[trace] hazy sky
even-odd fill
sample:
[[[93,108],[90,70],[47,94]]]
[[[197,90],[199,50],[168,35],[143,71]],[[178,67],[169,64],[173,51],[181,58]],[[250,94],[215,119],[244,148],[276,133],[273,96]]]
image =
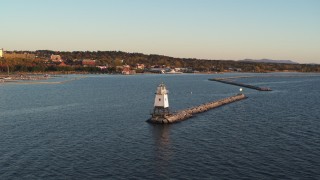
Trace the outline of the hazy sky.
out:
[[[320,0],[0,0],[0,47],[9,50],[34,50],[45,49],[65,51],[82,50],[96,51],[101,50],[119,50],[127,52],[139,52],[147,54],[159,54],[177,57],[183,57],[213,59],[230,59],[237,60],[246,58],[259,59],[263,58],[278,59],[290,59],[302,63],[320,63]]]

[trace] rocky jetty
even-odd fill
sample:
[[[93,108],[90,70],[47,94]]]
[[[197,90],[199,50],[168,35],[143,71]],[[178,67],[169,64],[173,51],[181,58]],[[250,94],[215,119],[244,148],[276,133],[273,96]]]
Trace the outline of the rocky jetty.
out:
[[[271,91],[273,90],[267,87],[260,87],[246,84],[242,83],[234,82],[227,80],[226,81],[227,78],[224,79],[220,78],[216,78],[214,79],[208,79],[211,81],[215,81],[227,84],[235,85],[237,86],[244,87],[257,90],[260,91]]]
[[[160,124],[164,124],[173,123],[185,120],[191,117],[195,114],[196,114],[208,111],[209,110],[215,108],[234,102],[247,98],[244,94],[237,94],[237,95],[226,98],[220,100],[207,103],[197,106],[183,110],[176,112],[178,113],[169,114],[163,117],[151,117],[151,118],[147,120],[147,122]]]

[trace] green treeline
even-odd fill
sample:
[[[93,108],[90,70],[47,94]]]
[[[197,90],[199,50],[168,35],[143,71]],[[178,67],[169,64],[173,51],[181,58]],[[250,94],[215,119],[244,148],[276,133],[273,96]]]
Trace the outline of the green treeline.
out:
[[[155,54],[148,55],[140,53],[130,53],[118,51],[87,51],[59,52],[47,50],[39,50],[34,52],[28,51],[15,51],[15,53],[25,53],[34,54],[36,58],[32,59],[20,58],[2,58],[0,62],[0,71],[5,73],[9,67],[10,72],[37,72],[60,71],[91,72],[102,72],[111,73],[116,72],[116,67],[126,64],[133,67],[137,64],[144,64],[146,68],[150,68],[152,66],[183,68],[189,68],[197,71],[204,72],[214,71],[221,72],[235,70],[245,72],[266,72],[285,71],[308,72],[320,72],[320,65],[304,64],[291,64],[269,63],[261,63],[226,60],[208,60],[185,58],[177,58],[160,55],[153,55]],[[107,65],[109,69],[103,70],[96,67],[83,67],[80,60],[89,59],[96,60],[96,65]],[[67,66],[61,66],[57,63],[52,62],[49,57],[53,54],[61,56]]]

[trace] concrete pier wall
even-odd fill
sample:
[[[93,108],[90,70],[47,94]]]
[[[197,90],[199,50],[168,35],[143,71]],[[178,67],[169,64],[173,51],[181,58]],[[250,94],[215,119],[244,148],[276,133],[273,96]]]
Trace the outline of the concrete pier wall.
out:
[[[180,111],[176,113],[163,117],[153,117],[146,121],[152,123],[157,123],[164,124],[177,122],[185,120],[191,117],[195,114],[201,113],[209,110],[215,108],[234,102],[247,98],[246,97],[244,94],[238,94],[234,96],[233,96],[223,99],[220,100],[207,103]]]

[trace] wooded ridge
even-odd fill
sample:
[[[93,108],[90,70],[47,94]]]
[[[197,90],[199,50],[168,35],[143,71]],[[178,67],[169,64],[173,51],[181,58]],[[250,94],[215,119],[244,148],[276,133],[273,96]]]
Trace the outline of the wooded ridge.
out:
[[[6,51],[7,56],[1,57],[0,68],[0,72],[6,72],[9,67],[11,72],[35,72],[58,71],[75,71],[102,72],[102,70],[95,67],[85,67],[81,62],[85,59],[95,60],[95,66],[107,66],[108,68],[103,72],[108,73],[116,73],[116,66],[127,65],[133,68],[138,64],[144,64],[147,69],[153,67],[182,68],[188,68],[194,71],[205,72],[221,72],[230,71],[253,72],[271,72],[284,71],[307,72],[320,72],[320,65],[314,64],[270,63],[246,61],[222,60],[212,60],[189,58],[179,58],[153,54],[148,55],[140,53],[133,53],[118,51],[62,51],[40,50],[35,51]],[[50,59],[51,55],[60,55],[66,66],[60,67],[58,62],[54,62]],[[25,54],[26,56],[21,57],[17,56],[13,56],[13,54]]]

